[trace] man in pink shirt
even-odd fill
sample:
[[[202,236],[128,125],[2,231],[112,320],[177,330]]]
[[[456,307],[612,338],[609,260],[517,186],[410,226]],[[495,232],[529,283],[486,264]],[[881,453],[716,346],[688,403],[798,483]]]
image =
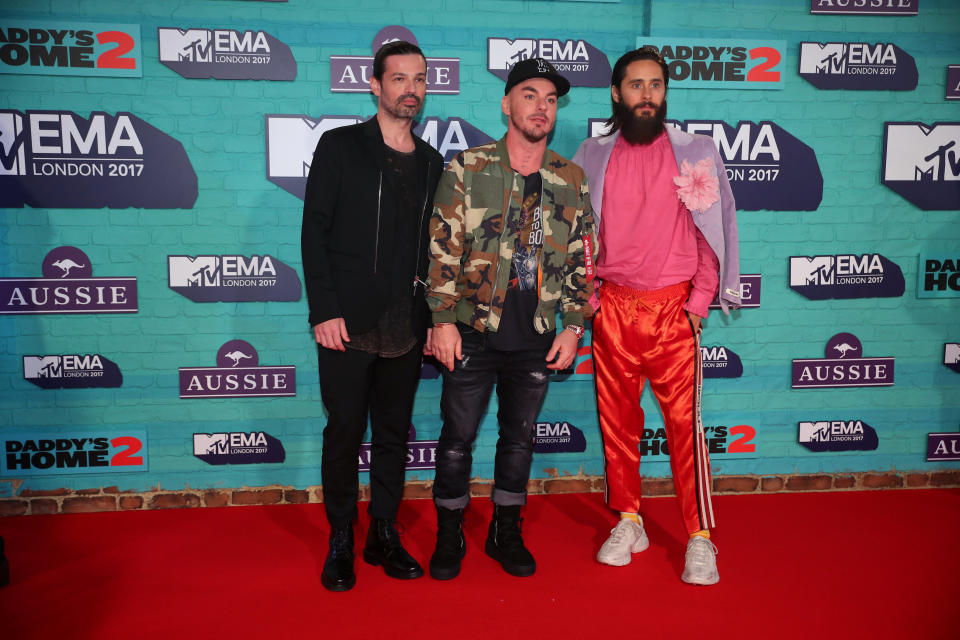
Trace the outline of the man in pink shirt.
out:
[[[701,371],[700,352],[701,323],[718,291],[722,310],[739,305],[739,262],[735,206],[723,164],[711,139],[665,126],[668,68],[656,48],[645,47],[623,55],[614,66],[611,90],[613,109],[608,134],[584,141],[573,160],[586,171],[599,232],[599,249],[596,263],[600,308],[593,322],[593,352],[600,422],[605,451],[607,496],[610,507],[622,517],[598,553],[598,562],[618,566],[629,564],[632,555],[650,546],[639,513],[640,500],[639,445],[645,419],[639,400],[648,379],[664,415],[673,480],[689,538],[682,580],[692,584],[715,584],[719,579],[710,529],[714,524],[709,463],[700,412]]]

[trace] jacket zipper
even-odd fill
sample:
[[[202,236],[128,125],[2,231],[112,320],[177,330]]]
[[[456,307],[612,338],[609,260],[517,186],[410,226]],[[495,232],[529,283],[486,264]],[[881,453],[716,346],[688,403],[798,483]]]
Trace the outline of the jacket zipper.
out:
[[[382,171],[380,171],[378,189],[378,197],[377,218],[375,234],[375,247],[373,269],[373,274],[376,275],[377,271],[378,252],[379,242],[380,217],[381,209],[382,178]]]
[[[500,252],[500,246],[503,242],[504,236],[508,229],[508,217],[510,206],[508,205],[507,210],[501,214],[503,217],[502,225],[503,227],[498,241],[497,262],[497,268],[495,274],[495,280],[491,295],[486,323],[488,330],[490,327],[490,317],[492,313],[496,291],[499,280],[499,275],[502,263]],[[514,172],[513,181],[516,182],[516,172]],[[512,184],[511,195],[511,204],[512,202],[513,186]]]
[[[423,284],[426,291],[426,283],[419,278],[419,250],[421,245],[423,220],[427,205],[429,194],[429,183],[430,167],[431,161],[428,160],[427,170],[425,177],[425,186],[424,199],[419,224],[417,230],[417,246],[415,256],[415,272],[413,282],[413,294],[415,297],[417,284]]]

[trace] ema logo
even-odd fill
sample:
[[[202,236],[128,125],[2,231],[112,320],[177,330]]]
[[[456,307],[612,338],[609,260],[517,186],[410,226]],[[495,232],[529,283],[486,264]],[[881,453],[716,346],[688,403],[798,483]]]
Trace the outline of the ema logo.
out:
[[[487,69],[500,79],[506,81],[510,71],[517,62],[532,58],[542,58],[552,63],[558,72],[574,86],[595,87],[608,87],[610,82],[611,69],[608,59],[604,53],[584,40],[528,39],[487,38],[487,52],[488,56]]]
[[[296,271],[270,255],[255,255],[247,257],[240,255],[207,255],[195,256],[173,255],[168,257],[168,286],[174,291],[196,302],[297,301],[301,298],[301,283]]]
[[[759,308],[761,297],[761,274],[740,274],[739,285],[740,289],[739,294],[741,308]],[[721,307],[717,298],[709,306],[710,309],[720,309]],[[731,295],[735,295],[735,292],[730,291]]]
[[[809,300],[840,299],[877,297],[898,297],[904,295],[905,283],[900,267],[880,254],[845,255],[790,256],[790,288]]]
[[[955,461],[960,460],[960,433],[928,433],[927,455],[926,461]]]
[[[960,210],[960,122],[944,122],[931,125],[917,122],[885,122],[884,127],[884,144],[881,182],[886,186],[923,210]]]
[[[258,366],[258,354],[255,348],[244,340],[232,340],[227,342],[217,352],[217,367],[184,367],[179,369],[180,398],[264,397],[269,396],[296,396],[295,366]]]
[[[139,25],[74,22],[70,21],[31,21],[4,19],[0,29],[0,73],[21,74],[142,77],[142,63]]]
[[[960,343],[945,343],[944,348],[944,363],[948,368],[957,373],[960,373]]]
[[[160,62],[185,78],[208,78],[238,80],[295,80],[297,67],[289,46],[263,31],[239,31],[219,29],[189,28],[158,28]]]
[[[137,281],[135,277],[93,278],[90,258],[77,247],[63,246],[49,251],[42,263],[42,278],[0,278],[0,314],[98,313],[137,313]]]
[[[918,76],[916,64],[912,56],[892,43],[837,43],[801,42],[799,72],[802,77],[819,89],[886,90],[913,90],[917,88]]]
[[[741,89],[782,89],[784,85],[781,70],[786,51],[786,41],[767,41],[673,38],[652,40],[642,36],[636,39],[636,47],[651,46],[657,49],[667,62],[670,85],[686,88]]]
[[[122,375],[117,364],[99,354],[85,355],[66,354],[62,355],[23,356],[23,365],[24,379],[33,384],[44,389],[67,388],[120,387],[122,383]]]
[[[193,433],[193,450],[194,456],[211,465],[271,463],[280,463],[285,461],[285,451],[280,440],[262,431],[254,432],[204,433]]]
[[[335,56],[330,56],[331,92],[345,92],[370,93],[370,80],[373,76],[373,56]],[[427,94],[459,94],[460,76],[460,62],[458,58],[435,58],[427,57]],[[374,55],[386,43],[401,40],[417,45],[417,41],[411,31],[402,26],[392,25],[380,30],[373,39],[372,48]]]
[[[534,453],[550,453],[583,452],[586,448],[586,440],[582,430],[565,421],[563,422],[536,422],[534,432]]]
[[[17,208],[28,206],[38,208],[192,208],[198,193],[196,175],[180,143],[132,114],[121,112],[114,115],[96,112],[86,119],[70,111],[18,111],[0,108],[0,207]]]
[[[960,254],[956,258],[941,254],[926,254],[920,256],[920,267],[918,271],[918,283],[917,292],[919,298],[948,297],[960,297]]]
[[[743,373],[743,366],[740,357],[732,350],[723,346],[701,346],[701,366],[703,378],[734,378],[741,377]]]
[[[0,437],[3,451],[3,460],[0,466],[0,476],[29,476],[63,474],[147,471],[146,432],[142,430],[128,430],[119,433],[109,434],[100,431],[77,433],[28,433]]]
[[[874,428],[860,420],[836,420],[832,421],[799,422],[799,429],[798,442],[808,450],[816,452],[833,451],[876,450],[878,446],[878,437]]]
[[[756,431],[754,427],[747,425],[737,425],[732,427],[720,426],[703,427],[702,437],[708,454],[745,454],[738,457],[755,457],[756,451],[756,444],[752,442],[756,435]],[[649,456],[669,456],[669,450],[665,428],[649,429],[644,428],[638,448],[642,457]],[[728,442],[729,437],[736,437]]]
[[[437,440],[421,441],[416,441],[416,428],[411,423],[407,441],[407,452],[405,470],[430,470],[435,469],[436,458]],[[369,472],[371,460],[371,442],[363,442],[361,446],[358,461],[358,472]]]
[[[308,116],[275,114],[266,116],[265,130],[267,139],[267,179],[298,198],[303,199],[310,167],[317,144],[324,133],[332,129],[358,123],[366,119],[359,116],[323,116],[315,119]],[[493,141],[491,137],[461,118],[452,117],[445,120],[435,117],[425,117],[413,129],[414,133],[440,152],[447,163],[460,151]]]
[[[919,0],[810,0],[810,14],[846,14],[869,15],[902,16],[918,15],[918,8]]]
[[[851,333],[838,333],[829,339],[825,348],[826,359],[793,359],[792,364],[792,388],[797,389],[818,388],[892,386],[894,382],[894,358],[864,358],[860,340]]]

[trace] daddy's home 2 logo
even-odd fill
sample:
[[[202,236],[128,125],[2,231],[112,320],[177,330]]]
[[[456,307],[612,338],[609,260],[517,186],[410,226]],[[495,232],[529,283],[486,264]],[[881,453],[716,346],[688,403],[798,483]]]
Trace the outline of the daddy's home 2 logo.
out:
[[[586,448],[586,439],[582,430],[565,421],[558,422],[536,422],[534,430],[534,453],[554,453],[583,452]]]
[[[142,77],[142,62],[139,25],[64,21],[29,21],[3,17],[0,21],[0,73],[20,74]]]
[[[0,207],[17,208],[28,206],[36,208],[192,208],[198,196],[197,178],[181,143],[131,113],[119,112],[114,115],[96,111],[86,118],[71,111],[19,111],[0,108]]]
[[[913,16],[918,15],[919,0],[810,0],[810,14],[864,15],[893,16]]]
[[[408,434],[406,463],[405,470],[430,470],[435,469],[438,440],[432,440],[420,441],[416,440],[416,428],[411,424]],[[359,453],[358,472],[370,472],[372,442],[363,442]]]
[[[829,339],[825,348],[825,359],[793,359],[792,364],[792,389],[890,386],[894,385],[894,357],[863,357],[863,350],[861,342],[855,335],[848,333],[838,333]]]
[[[741,457],[752,457],[756,452],[756,445],[753,441],[756,436],[756,429],[748,425],[738,425],[731,427],[721,425],[703,427],[703,436],[706,450],[709,455],[724,454],[746,454]],[[669,456],[669,446],[665,428],[645,428],[642,433],[639,448],[641,457],[650,457]]]
[[[267,179],[271,182],[300,199],[304,198],[308,174],[313,160],[314,152],[321,136],[329,130],[366,121],[359,116],[324,116],[313,118],[303,115],[266,114]],[[415,134],[440,152],[446,163],[463,150],[493,141],[491,137],[461,118],[455,117],[446,118],[426,117],[417,123],[413,130]]]
[[[505,82],[516,63],[532,58],[542,58],[550,62],[563,77],[569,81],[572,86],[595,87],[606,87],[610,85],[611,69],[606,54],[583,39],[517,38],[492,37],[487,39],[487,70]]]
[[[905,281],[900,267],[880,254],[842,254],[817,256],[790,256],[790,288],[809,300],[897,297],[904,295]]]
[[[99,354],[63,354],[61,355],[33,355],[23,356],[23,376],[25,380],[43,389],[100,388],[121,387],[123,379],[122,374],[116,363]]]
[[[878,437],[875,429],[863,420],[846,420],[799,421],[798,443],[807,449],[814,452],[841,451],[859,451],[876,450],[878,446]]]
[[[854,43],[842,42],[834,43],[800,42],[799,74],[818,89],[883,90],[909,91],[917,87],[918,73],[915,61],[908,53],[891,43]]]
[[[222,398],[292,396],[296,396],[295,366],[260,366],[257,351],[251,344],[243,340],[231,340],[222,345],[218,351],[216,359],[217,367],[183,367],[179,369],[180,398]]]
[[[160,28],[158,32],[160,63],[186,78],[242,80],[294,80],[297,72],[296,62],[288,46],[264,31],[194,28]]]
[[[42,278],[0,278],[0,314],[103,313],[137,313],[137,281],[136,277],[94,277],[90,259],[81,249],[69,246],[62,246],[50,251],[42,261]]]
[[[960,252],[954,253],[942,253],[928,252],[920,255],[919,264],[917,294],[919,298],[937,298],[960,297]]]
[[[786,41],[766,41],[713,39],[663,38],[641,36],[636,39],[637,47],[654,46],[667,62],[670,86],[685,88],[737,89],[782,89],[784,85],[782,72],[784,67],[782,62],[786,54]]]
[[[295,270],[271,255],[201,255],[197,256],[171,255],[168,259],[168,285],[170,289],[195,302],[297,301],[301,298],[301,283]]]
[[[881,183],[921,209],[926,210],[960,210],[960,122],[941,122],[930,125],[919,122],[884,122],[884,144]]]
[[[198,433],[193,434],[193,452],[195,457],[211,465],[273,463],[285,462],[285,450],[280,440],[263,431],[246,432]]]
[[[124,430],[115,431],[62,432],[50,433],[32,432],[0,436],[0,446],[2,450],[2,463],[0,467],[0,475],[19,477],[64,474],[145,471],[149,469],[146,447],[147,439],[145,430]]]
[[[701,346],[701,368],[703,378],[737,378],[743,375],[743,366],[740,357],[730,348],[723,346]]]

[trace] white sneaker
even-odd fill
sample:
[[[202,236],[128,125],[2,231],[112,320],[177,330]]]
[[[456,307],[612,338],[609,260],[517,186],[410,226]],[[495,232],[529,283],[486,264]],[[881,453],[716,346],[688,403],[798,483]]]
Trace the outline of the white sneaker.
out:
[[[597,560],[602,563],[614,566],[623,566],[631,563],[631,553],[638,553],[645,550],[649,547],[649,540],[641,524],[630,519],[624,518],[611,530],[611,535],[602,546],[597,555]]]
[[[688,542],[685,557],[685,566],[681,577],[684,582],[697,585],[710,585],[715,584],[720,580],[716,564],[717,547],[708,539],[700,536],[693,536]]]

